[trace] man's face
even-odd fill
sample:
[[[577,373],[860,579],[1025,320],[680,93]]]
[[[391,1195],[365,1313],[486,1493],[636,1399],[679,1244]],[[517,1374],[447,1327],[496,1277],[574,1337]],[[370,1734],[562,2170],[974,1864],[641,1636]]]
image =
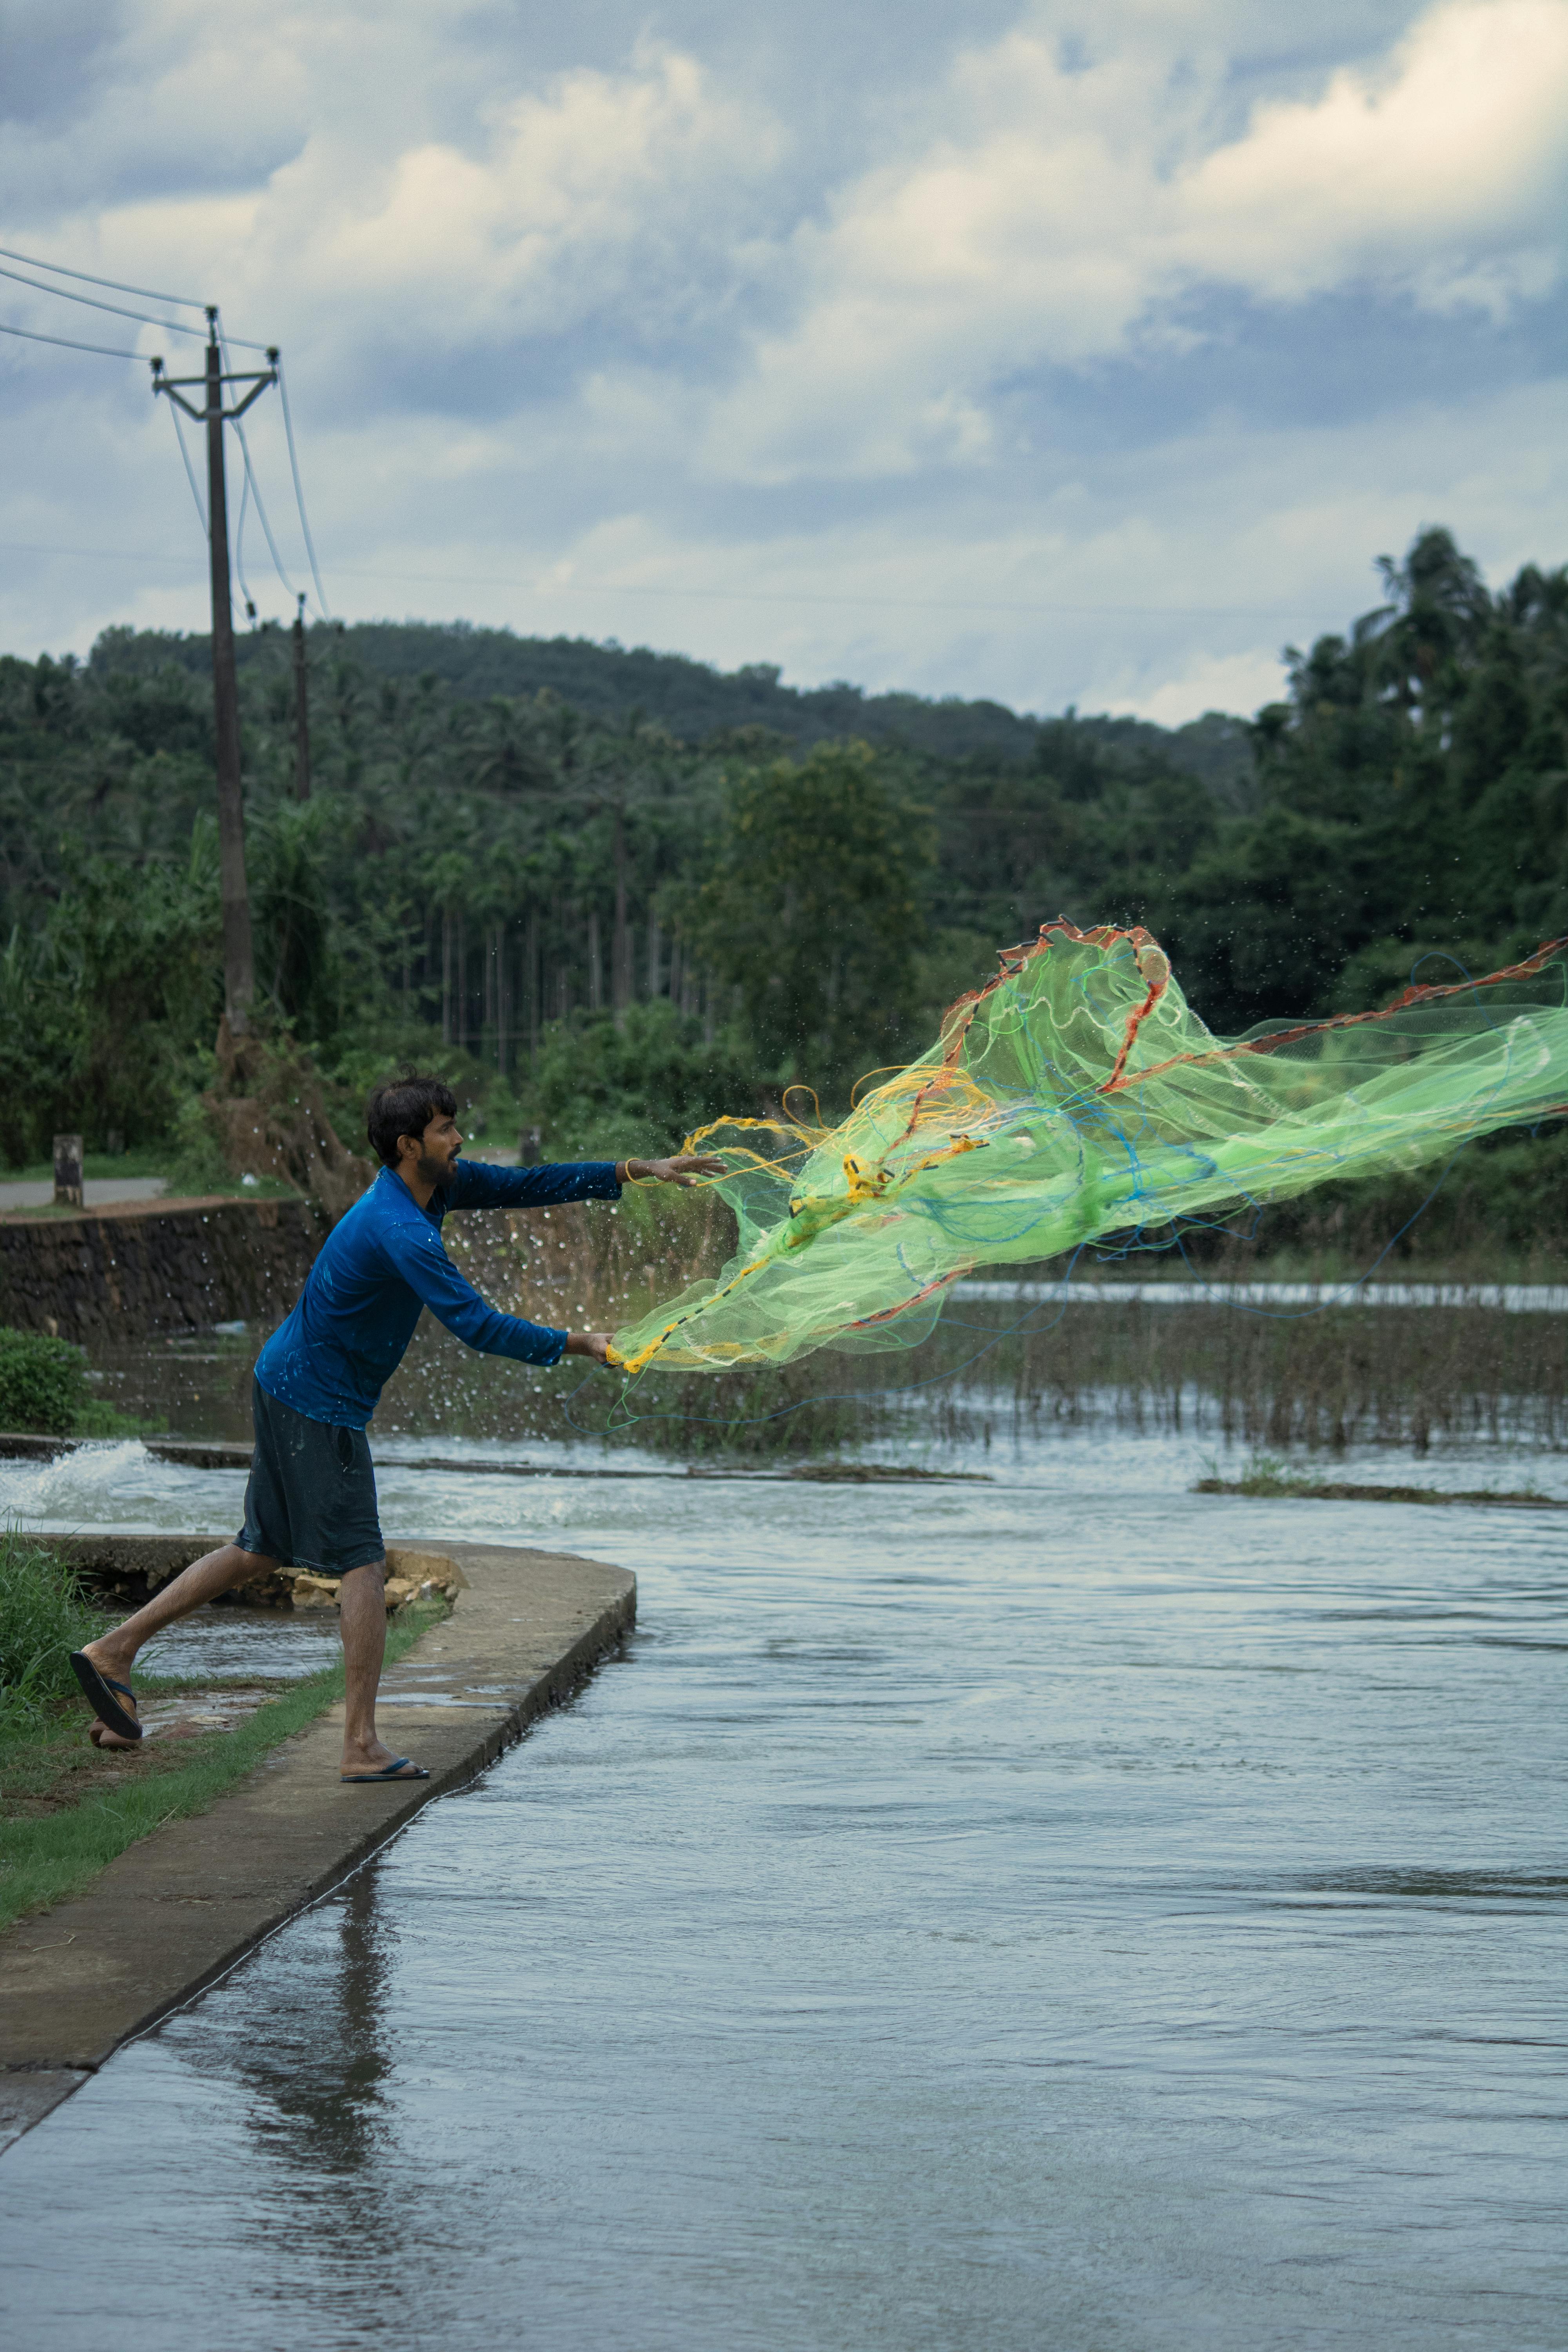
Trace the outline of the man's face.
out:
[[[453,1116],[438,1113],[424,1129],[416,1165],[416,1173],[420,1181],[438,1186],[444,1184],[452,1176],[464,1141]]]

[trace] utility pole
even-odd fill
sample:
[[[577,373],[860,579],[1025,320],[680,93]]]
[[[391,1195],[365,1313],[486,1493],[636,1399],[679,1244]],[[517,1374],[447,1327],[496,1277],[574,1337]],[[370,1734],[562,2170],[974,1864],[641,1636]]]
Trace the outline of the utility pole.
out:
[[[153,363],[153,393],[166,393],[194,420],[205,425],[208,466],[208,527],[226,1013],[231,1037],[247,1036],[254,992],[254,959],[245,860],[244,826],[223,431],[225,422],[241,416],[268,385],[277,383],[276,365],[242,374],[225,373],[217,338],[216,308],[209,307],[205,375],[169,380],[157,359]],[[223,406],[225,383],[249,383],[252,389],[229,410]],[[205,391],[205,405],[199,410],[183,396],[183,388],[197,385]],[[268,362],[276,362],[277,352],[268,349]]]
[[[310,766],[308,704],[308,682],[304,615],[305,593],[299,591],[297,617],[292,626],[296,731],[295,793],[298,802],[304,803],[310,799]]]
[[[231,1036],[246,1035],[254,992],[254,959],[245,860],[244,825],[225,465],[222,361],[211,311],[205,370],[209,547],[221,889],[226,1011]]]

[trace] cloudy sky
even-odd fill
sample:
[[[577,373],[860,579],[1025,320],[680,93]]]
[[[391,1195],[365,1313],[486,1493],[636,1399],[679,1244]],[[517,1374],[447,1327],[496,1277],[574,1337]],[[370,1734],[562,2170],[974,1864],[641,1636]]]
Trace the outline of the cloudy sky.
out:
[[[907,0],[675,1],[322,0],[250,12],[181,0],[0,0],[0,245],[100,276],[220,302],[229,332],[283,346],[326,597],[338,615],[454,617],[686,650],[725,666],[772,658],[801,684],[833,678],[1181,719],[1211,706],[1249,710],[1277,688],[1279,652],[1373,603],[1373,559],[1445,520],[1497,582],[1525,560],[1568,560],[1563,261],[1568,236],[1568,0]],[[1,337],[0,648],[83,650],[104,624],[204,625],[204,548],[168,415],[142,366]],[[191,342],[0,280],[0,320],[194,361]],[[249,420],[258,477],[289,572],[304,572],[276,394]],[[292,611],[251,518],[245,566],[262,613]]]

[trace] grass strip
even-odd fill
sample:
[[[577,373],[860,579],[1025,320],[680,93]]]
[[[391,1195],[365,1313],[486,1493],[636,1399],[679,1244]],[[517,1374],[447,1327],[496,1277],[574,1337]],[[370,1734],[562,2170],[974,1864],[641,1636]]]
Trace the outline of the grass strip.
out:
[[[113,1751],[116,1769],[134,1770],[135,1781],[86,1794],[81,1801],[48,1812],[0,1819],[0,1931],[20,1917],[73,1895],[120,1853],[171,1820],[202,1812],[287,1738],[302,1729],[344,1695],[342,1663],[297,1682],[236,1727],[174,1743],[157,1741],[140,1749]],[[38,1768],[70,1738],[65,1715],[52,1711],[37,1727],[17,1729],[0,1747],[0,1768],[10,1784],[37,1779]],[[386,1663],[398,1661],[447,1611],[436,1604],[400,1614],[388,1627]],[[83,1737],[87,1718],[79,1700],[75,1717]],[[239,1678],[237,1685],[255,1688],[256,1678]],[[205,1679],[203,1688],[222,1689],[223,1683]]]
[[[1509,1507],[1568,1511],[1568,1500],[1545,1496],[1534,1487],[1518,1490],[1446,1490],[1426,1486],[1318,1481],[1289,1469],[1278,1457],[1261,1456],[1250,1463],[1237,1480],[1224,1480],[1214,1472],[1194,1482],[1192,1492],[1262,1498]]]

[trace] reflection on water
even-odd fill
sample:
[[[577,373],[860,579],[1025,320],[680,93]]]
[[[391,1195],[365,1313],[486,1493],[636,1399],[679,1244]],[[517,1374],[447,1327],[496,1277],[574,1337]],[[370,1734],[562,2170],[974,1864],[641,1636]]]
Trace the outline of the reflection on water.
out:
[[[227,1604],[201,1610],[156,1638],[138,1654],[138,1669],[142,1675],[195,1677],[215,1681],[249,1675],[276,1680],[301,1679],[337,1664],[341,1654],[336,1610],[287,1612]]]
[[[994,1485],[923,1488],[521,1481],[384,1470],[388,1528],[556,1544],[635,1567],[642,1622],[626,1657],[467,1791],[432,1806],[376,1863],[100,2074],[3,2160],[8,2299],[29,2352],[179,2347],[570,2347],[570,2352],[1145,2352],[1145,2347],[1521,2352],[1563,2342],[1563,2179],[1562,1524],[1543,1514],[1257,1502],[1191,1495],[1201,1447],[1082,1433],[988,1461]],[[166,1524],[232,1475],[149,1471]]]

